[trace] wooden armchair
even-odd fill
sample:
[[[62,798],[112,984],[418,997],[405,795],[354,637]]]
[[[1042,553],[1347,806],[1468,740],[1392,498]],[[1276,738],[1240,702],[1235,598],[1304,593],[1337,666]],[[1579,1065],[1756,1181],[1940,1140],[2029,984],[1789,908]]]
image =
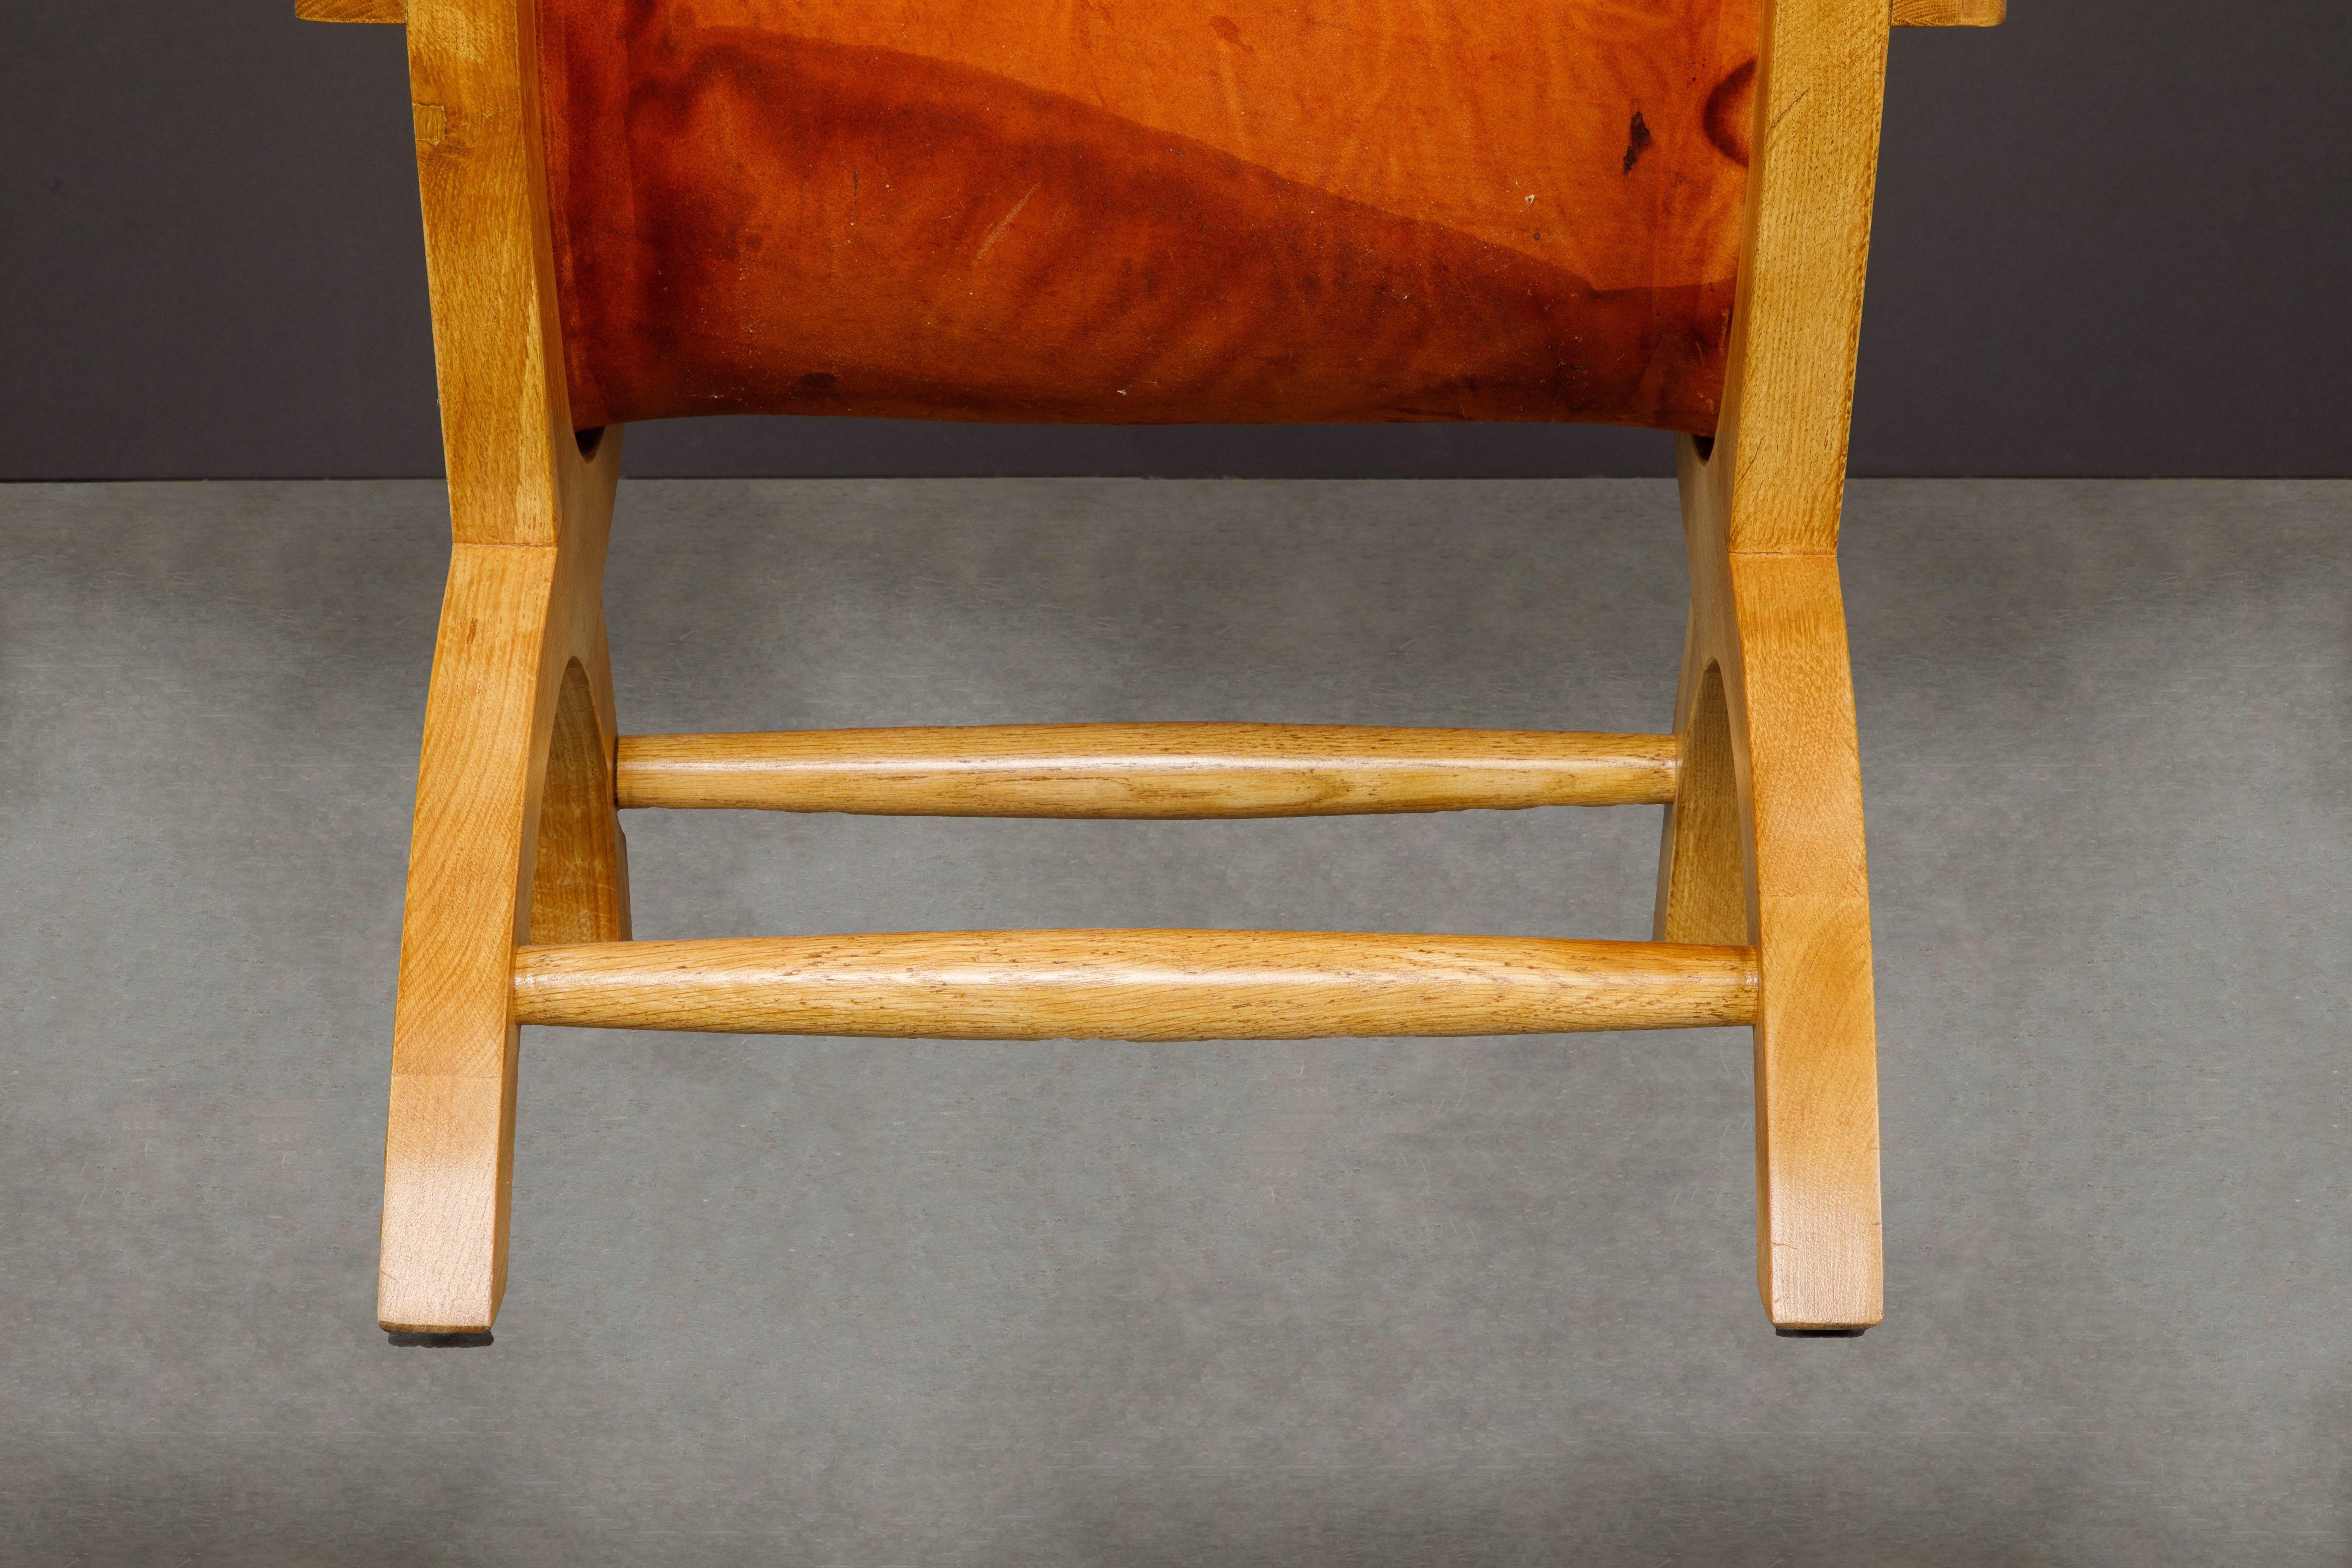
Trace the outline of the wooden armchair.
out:
[[[405,1334],[486,1334],[504,1289],[520,1024],[890,1036],[1163,1039],[1442,1035],[1748,1025],[1754,1030],[1760,1289],[1781,1332],[1853,1335],[1882,1317],[1876,1084],[1864,823],[1836,547],[1889,26],[1996,23],[2003,0],[1502,0],[1433,10],[1386,0],[1122,0],[1025,8],[991,0],[299,0],[310,18],[406,22],[455,546],[425,727],[394,1026],[379,1319]],[[623,737],[614,717],[600,591],[624,423],[709,411],[1077,421],[1589,420],[1675,431],[1693,595],[1673,733],[1651,736],[1202,723]],[[1214,931],[1016,931],[632,942],[620,808],[701,807],[1027,816],[1227,817],[1616,804],[1666,806],[1653,942]]]

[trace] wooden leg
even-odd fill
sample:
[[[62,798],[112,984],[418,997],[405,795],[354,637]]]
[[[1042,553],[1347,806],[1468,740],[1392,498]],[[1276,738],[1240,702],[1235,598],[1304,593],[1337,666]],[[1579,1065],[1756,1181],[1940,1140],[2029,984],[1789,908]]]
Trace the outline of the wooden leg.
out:
[[[536,921],[596,941],[627,934],[625,880],[611,799],[612,713],[600,605],[604,540],[619,444],[612,442],[554,545],[458,544],[454,552],[427,706],[404,925],[388,1127],[378,1319],[389,1330],[440,1334],[488,1331],[503,1296],[511,1173],[518,1037],[511,1012],[512,954]],[[543,897],[535,886],[541,870],[551,879]]]
[[[1883,1315],[1875,1043],[1863,808],[1844,622],[1834,553],[1734,553],[1728,547],[1728,478],[1709,470],[1685,438],[1681,465],[1694,595],[1677,727],[1686,747],[1682,784],[1670,816],[1662,863],[1657,935],[1672,941],[1749,943],[1758,949],[1760,989],[1755,1035],[1759,1287],[1772,1322],[1786,1331],[1857,1331]],[[1735,917],[1728,900],[1735,864],[1743,907]],[[1738,830],[1726,829],[1727,795]]]

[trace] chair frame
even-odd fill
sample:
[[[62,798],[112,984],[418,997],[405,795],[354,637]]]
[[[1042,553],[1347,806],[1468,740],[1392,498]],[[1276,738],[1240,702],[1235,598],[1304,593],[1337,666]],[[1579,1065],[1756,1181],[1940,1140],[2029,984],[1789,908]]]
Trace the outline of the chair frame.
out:
[[[1876,1067],[1863,801],[1836,551],[1890,25],[1991,25],[2001,0],[1763,1],[1748,203],[1722,416],[1712,440],[1676,437],[1692,600],[1671,738],[1163,725],[620,741],[601,596],[623,432],[574,437],[564,377],[526,0],[299,0],[310,20],[405,21],[454,542],[424,730],[394,1021],[378,1318],[395,1333],[478,1336],[493,1324],[506,1284],[520,1022],[1004,1037],[1184,1037],[1444,1033],[1753,1023],[1760,1293],[1783,1334],[1856,1334],[1883,1316]],[[1239,816],[1618,801],[1667,802],[1652,943],[1213,932],[1002,933],[707,943],[631,943],[623,804],[1070,816]],[[1208,984],[1171,985],[1171,965]]]

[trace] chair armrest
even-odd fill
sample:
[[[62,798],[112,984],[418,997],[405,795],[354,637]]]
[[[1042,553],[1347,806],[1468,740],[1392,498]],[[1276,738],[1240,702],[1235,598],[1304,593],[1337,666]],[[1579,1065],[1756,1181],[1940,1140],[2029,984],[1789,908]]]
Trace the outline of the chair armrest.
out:
[[[295,12],[298,19],[317,22],[405,24],[405,0],[296,0]]]
[[[1993,26],[2005,20],[2006,0],[1892,0],[1892,25],[1897,26]]]

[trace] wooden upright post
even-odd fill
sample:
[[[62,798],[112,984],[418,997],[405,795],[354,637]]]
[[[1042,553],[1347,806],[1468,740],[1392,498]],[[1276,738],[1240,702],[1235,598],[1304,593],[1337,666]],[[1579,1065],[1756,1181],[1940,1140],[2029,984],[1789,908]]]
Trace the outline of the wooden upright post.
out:
[[[613,940],[627,934],[625,882],[610,784],[615,732],[600,590],[621,443],[574,438],[562,377],[530,73],[530,6],[509,0],[416,0],[408,14],[413,98],[455,545],[426,711],[404,925],[388,1127],[378,1316],[385,1328],[436,1334],[488,1331],[503,1294],[511,1176],[517,1038],[510,1002],[512,952],[537,927],[561,940]]]
[[[1748,216],[1723,415],[1712,442],[1680,439],[1679,466],[1693,599],[1676,723],[1686,762],[1663,847],[1656,934],[1664,941],[1752,943],[1759,951],[1760,993],[1755,1030],[1759,1288],[1773,1323],[1787,1332],[1855,1332],[1880,1321],[1883,1307],[1875,1047],[1864,821],[1850,671],[1836,557],[1889,25],[1885,0],[1767,0],[1753,112]]]

